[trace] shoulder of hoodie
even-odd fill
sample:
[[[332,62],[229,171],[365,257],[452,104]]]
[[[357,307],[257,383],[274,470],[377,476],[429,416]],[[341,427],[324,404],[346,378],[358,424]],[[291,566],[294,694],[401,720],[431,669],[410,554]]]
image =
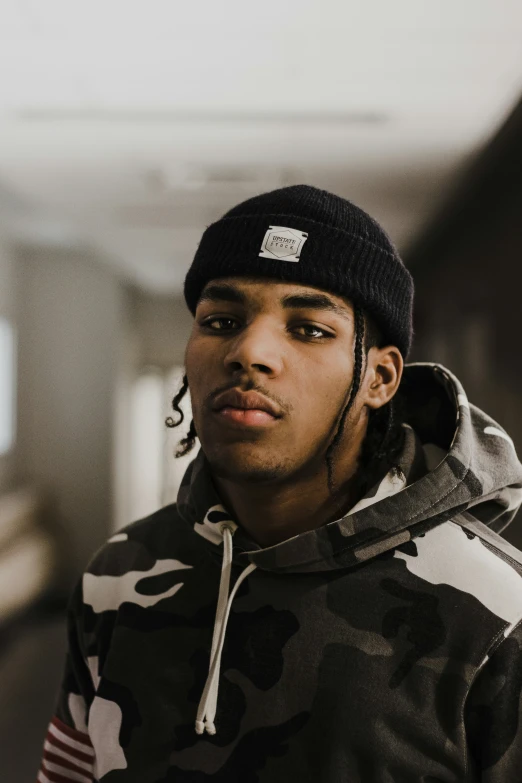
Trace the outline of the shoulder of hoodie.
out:
[[[522,553],[499,535],[488,528],[468,511],[454,515],[443,523],[434,526],[417,535],[412,534],[412,545],[397,546],[393,556],[403,560],[408,571],[418,578],[431,585],[436,592],[438,586],[451,588],[466,596],[472,596],[477,603],[463,601],[467,608],[462,616],[462,622],[468,617],[472,629],[481,624],[479,605],[485,611],[497,618],[493,637],[484,641],[489,649],[508,636],[522,619]]]
[[[502,637],[498,639],[497,643],[517,630],[519,634],[522,622],[522,552],[497,533],[475,518],[472,513],[466,511],[453,518],[448,524],[457,524],[467,536],[469,546],[467,550],[469,554],[461,564],[462,587],[472,593],[481,601],[490,604],[489,608],[504,618],[506,625]]]
[[[488,567],[483,575],[485,592],[489,592],[489,597],[496,595],[498,600],[503,602],[505,612],[504,616],[505,628],[491,640],[483,660],[476,672],[486,672],[493,665],[493,676],[498,680],[499,675],[504,672],[507,684],[509,672],[520,666],[522,651],[522,552],[496,532],[475,518],[468,510],[453,519],[466,533],[472,545],[478,540],[488,553]],[[490,687],[488,693],[495,692]],[[510,681],[509,688],[514,683]]]
[[[96,551],[86,567],[85,572],[97,575],[122,575],[131,570],[148,571],[160,560],[178,559],[183,561],[201,558],[201,537],[196,534],[178,512],[176,502],[159,509],[148,516],[130,523],[117,531]]]
[[[487,547],[495,556],[508,563],[519,573],[522,579],[522,551],[510,543],[498,533],[478,520],[469,510],[460,514],[452,520],[459,525],[472,536],[477,536],[483,545]]]

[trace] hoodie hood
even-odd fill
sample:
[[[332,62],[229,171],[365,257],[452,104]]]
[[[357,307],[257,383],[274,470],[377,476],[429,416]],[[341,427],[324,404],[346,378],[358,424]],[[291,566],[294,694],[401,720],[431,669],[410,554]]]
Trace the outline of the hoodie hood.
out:
[[[247,535],[224,507],[214,485],[208,463],[201,449],[186,471],[177,498],[178,512],[209,547],[217,559],[221,559],[224,523],[234,532],[233,562],[244,567],[250,563],[263,570],[278,572],[315,572],[341,569],[366,561],[407,542],[450,518],[466,512],[498,533],[508,526],[522,502],[522,466],[518,460],[512,439],[495,421],[469,402],[462,386],[456,377],[441,365],[430,363],[406,364],[399,392],[404,402],[406,436],[398,473],[390,472],[340,519],[263,549]]]

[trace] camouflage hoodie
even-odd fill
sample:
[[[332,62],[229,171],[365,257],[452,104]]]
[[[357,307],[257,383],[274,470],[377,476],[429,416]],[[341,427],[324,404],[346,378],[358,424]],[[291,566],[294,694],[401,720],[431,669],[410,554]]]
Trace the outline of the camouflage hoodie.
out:
[[[401,387],[407,410],[406,438],[399,474],[389,474],[343,518],[264,549],[251,540],[223,508],[201,450],[186,472],[177,502],[115,534],[93,559],[72,597],[69,616],[69,652],[63,685],[47,738],[38,781],[58,783],[189,783],[284,783],[292,779],[317,783],[448,783],[470,781],[521,783],[522,767],[522,554],[497,534],[512,520],[522,498],[522,472],[511,439],[493,420],[469,403],[459,381],[438,364],[408,364]]]

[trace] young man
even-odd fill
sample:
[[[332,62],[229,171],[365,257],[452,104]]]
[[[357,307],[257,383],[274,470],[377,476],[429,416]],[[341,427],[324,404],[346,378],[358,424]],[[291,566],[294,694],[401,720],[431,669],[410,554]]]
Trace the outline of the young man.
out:
[[[319,783],[448,783],[466,781],[517,783],[522,779],[522,554],[497,535],[512,519],[522,499],[522,472],[511,439],[495,422],[471,404],[455,376],[434,363],[404,365],[411,342],[412,280],[386,235],[369,216],[349,202],[313,187],[295,186],[264,194],[237,206],[206,230],[185,281],[185,299],[196,320],[186,351],[186,378],[173,406],[190,390],[194,418],[181,451],[189,451],[197,435],[202,446],[185,474],[177,502],[115,534],[91,562],[70,603],[68,666],[38,780],[58,782],[149,783],[284,783],[291,780]]]

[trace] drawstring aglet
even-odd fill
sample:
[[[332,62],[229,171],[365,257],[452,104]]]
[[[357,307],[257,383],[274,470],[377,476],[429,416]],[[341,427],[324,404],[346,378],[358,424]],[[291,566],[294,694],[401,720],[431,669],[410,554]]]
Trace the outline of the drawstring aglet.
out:
[[[206,731],[210,735],[216,735],[216,728],[214,722],[206,721],[198,721],[198,719],[195,723],[195,730],[198,735],[202,735]]]

